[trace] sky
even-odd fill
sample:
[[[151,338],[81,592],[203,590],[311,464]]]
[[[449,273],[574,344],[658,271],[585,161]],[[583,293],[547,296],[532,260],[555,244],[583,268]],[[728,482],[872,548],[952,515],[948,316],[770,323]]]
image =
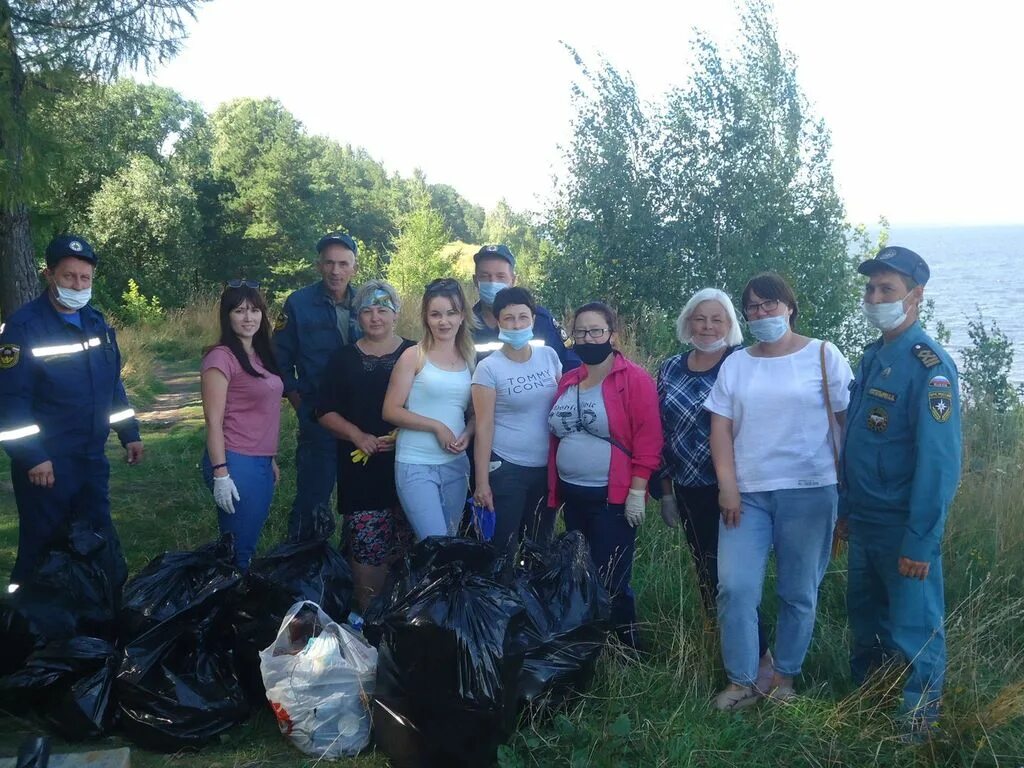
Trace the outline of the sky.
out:
[[[200,9],[180,56],[152,71],[152,81],[175,89],[211,110],[226,100],[243,96],[277,98],[313,133],[364,148],[390,170],[407,175],[419,167],[431,182],[450,184],[471,201],[489,207],[503,197],[518,210],[543,211],[570,135],[571,85],[581,77],[562,41],[594,64],[602,57],[633,77],[643,98],[655,103],[672,87],[685,85],[691,71],[690,43],[698,27],[727,51],[734,45],[739,23],[738,7],[729,0],[621,1],[552,0],[505,3],[435,0],[431,2],[338,2],[330,0],[214,0]],[[851,222],[872,225],[884,214],[893,225],[975,225],[1024,223],[1024,38],[1024,2],[988,0],[967,3],[942,0],[775,0],[779,40],[796,57],[799,82],[816,115],[824,119],[832,132],[834,173]]]

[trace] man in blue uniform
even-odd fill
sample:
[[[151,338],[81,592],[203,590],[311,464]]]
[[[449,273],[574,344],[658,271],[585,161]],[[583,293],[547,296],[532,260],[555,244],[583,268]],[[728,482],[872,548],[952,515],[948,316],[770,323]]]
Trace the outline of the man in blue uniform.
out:
[[[858,268],[868,279],[862,308],[868,321],[882,332],[882,338],[867,347],[856,374],[848,410],[843,465],[845,486],[838,529],[849,536],[848,609],[852,637],[851,672],[858,684],[884,662],[895,659],[908,666],[901,709],[910,739],[927,736],[938,717],[946,661],[941,543],[946,516],[959,484],[961,461],[961,432],[957,369],[947,353],[919,326],[918,315],[930,269],[920,256],[904,247],[887,247]]]
[[[352,343],[360,336],[356,313],[352,306],[355,291],[351,283],[357,264],[357,244],[348,234],[337,232],[323,237],[317,242],[319,281],[294,292],[286,299],[283,311],[275,326],[274,345],[284,384],[284,394],[296,411],[299,424],[296,454],[297,488],[289,519],[289,538],[299,540],[331,534],[335,528],[330,499],[336,481],[336,439],[319,425],[312,411],[321,377],[333,353],[345,344]]]
[[[11,458],[11,475],[19,517],[19,541],[17,558],[11,576],[11,585],[29,581],[53,539],[65,533],[73,519],[80,519],[116,543],[109,502],[109,465],[103,450],[112,427],[125,448],[128,464],[137,464],[144,454],[138,426],[121,380],[121,359],[114,331],[89,303],[97,258],[91,246],[81,237],[59,236],[46,249],[46,292],[11,315],[0,334],[0,442]]]
[[[516,285],[515,258],[507,245],[485,245],[474,256],[475,269],[474,280],[481,300],[472,308],[478,325],[473,332],[478,359],[500,348],[498,323],[491,308],[498,292],[503,288]],[[565,338],[548,309],[537,305],[534,324],[534,343],[542,343],[553,348],[557,353],[565,372],[578,367],[581,362],[576,354],[564,346]]]

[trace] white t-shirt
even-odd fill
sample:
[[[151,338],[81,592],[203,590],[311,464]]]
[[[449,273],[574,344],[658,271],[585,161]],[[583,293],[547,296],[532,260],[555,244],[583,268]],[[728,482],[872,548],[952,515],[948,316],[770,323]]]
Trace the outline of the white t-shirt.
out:
[[[828,486],[837,482],[823,391],[820,358],[821,341],[811,340],[803,349],[781,357],[753,357],[746,348],[731,355],[723,362],[716,382],[705,403],[705,409],[732,420],[737,483],[739,490],[747,493],[795,488]],[[849,387],[854,375],[845,357],[831,343],[826,343],[826,365],[832,409],[838,413],[848,409]]]
[[[530,359],[524,362],[511,361],[500,349],[479,362],[473,376],[473,384],[494,389],[496,394],[492,451],[508,462],[525,467],[541,467],[547,464],[549,438],[548,415],[555,398],[557,382],[561,374],[561,364],[556,352],[551,347],[532,347]]]

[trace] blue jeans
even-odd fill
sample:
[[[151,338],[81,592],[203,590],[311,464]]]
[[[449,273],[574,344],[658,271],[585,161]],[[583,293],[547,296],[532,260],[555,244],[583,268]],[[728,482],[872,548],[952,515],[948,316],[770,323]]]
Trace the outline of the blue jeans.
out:
[[[421,465],[395,461],[396,490],[405,515],[415,534],[416,542],[430,536],[451,536],[456,535],[466,502],[468,490],[469,459],[463,454],[450,462],[437,465]]]
[[[489,472],[489,480],[494,502],[496,522],[492,542],[500,552],[514,551],[518,548],[521,531],[525,529],[527,538],[542,543],[546,542],[553,532],[554,512],[547,507],[547,467],[526,467],[501,459],[495,455],[491,462],[500,462],[500,466]]]
[[[296,492],[289,518],[288,535],[291,540],[302,540],[330,536],[335,529],[334,514],[330,501],[336,482],[337,468],[337,439],[319,425],[313,417],[311,405],[303,401],[297,413],[299,425],[296,452]]]
[[[239,499],[234,502],[235,513],[229,514],[217,507],[220,534],[231,533],[234,539],[235,561],[239,568],[247,570],[269,512],[274,490],[274,482],[271,457],[249,456],[226,450],[227,470],[237,488]],[[208,454],[204,452],[202,463],[203,476],[208,488],[213,489],[213,470]]]
[[[728,528],[720,522],[718,561],[719,583],[718,610],[723,660],[729,681],[741,685],[752,686],[758,673],[758,613],[769,552],[775,550],[779,605],[774,656],[776,672],[787,677],[800,674],[814,629],[818,591],[829,561],[838,500],[836,485],[814,488],[800,488],[741,494],[741,518],[738,527]]]
[[[903,693],[902,713],[932,720],[938,717],[946,663],[943,580],[941,556],[938,547],[930,560],[929,574],[923,581],[902,576],[898,573],[898,561],[906,528],[904,520],[891,527],[850,520],[847,605],[852,638],[851,671],[854,682],[860,685],[877,668],[888,661],[898,661],[909,666]]]
[[[624,518],[624,504],[612,504],[607,501],[607,487],[588,487],[575,485],[559,480],[559,490],[564,502],[564,518],[567,531],[580,530],[588,542],[592,558],[611,597],[611,616],[613,627],[621,638],[635,636],[636,615],[634,594],[630,584],[635,548],[636,531]]]

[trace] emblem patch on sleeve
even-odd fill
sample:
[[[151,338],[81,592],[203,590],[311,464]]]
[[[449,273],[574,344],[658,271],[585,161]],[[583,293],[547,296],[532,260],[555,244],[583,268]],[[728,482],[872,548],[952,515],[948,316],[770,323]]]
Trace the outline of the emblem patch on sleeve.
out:
[[[869,429],[874,432],[879,433],[886,431],[888,424],[888,415],[885,409],[880,407],[870,408],[867,417],[867,425]]]
[[[20,357],[20,346],[12,344],[0,345],[0,369],[4,370],[13,368],[18,364]]]
[[[949,420],[953,409],[951,392],[933,391],[928,393],[929,410],[934,420],[940,423],[943,423]]]
[[[951,388],[951,383],[948,377],[937,375],[929,379],[928,386],[934,388]]]
[[[275,332],[283,330],[287,326],[288,322],[288,317],[286,313],[282,312],[277,318],[275,322],[274,329]]]
[[[922,364],[926,368],[930,368],[940,365],[941,360],[938,356],[930,347],[923,343],[918,343],[912,346],[912,353]]]

